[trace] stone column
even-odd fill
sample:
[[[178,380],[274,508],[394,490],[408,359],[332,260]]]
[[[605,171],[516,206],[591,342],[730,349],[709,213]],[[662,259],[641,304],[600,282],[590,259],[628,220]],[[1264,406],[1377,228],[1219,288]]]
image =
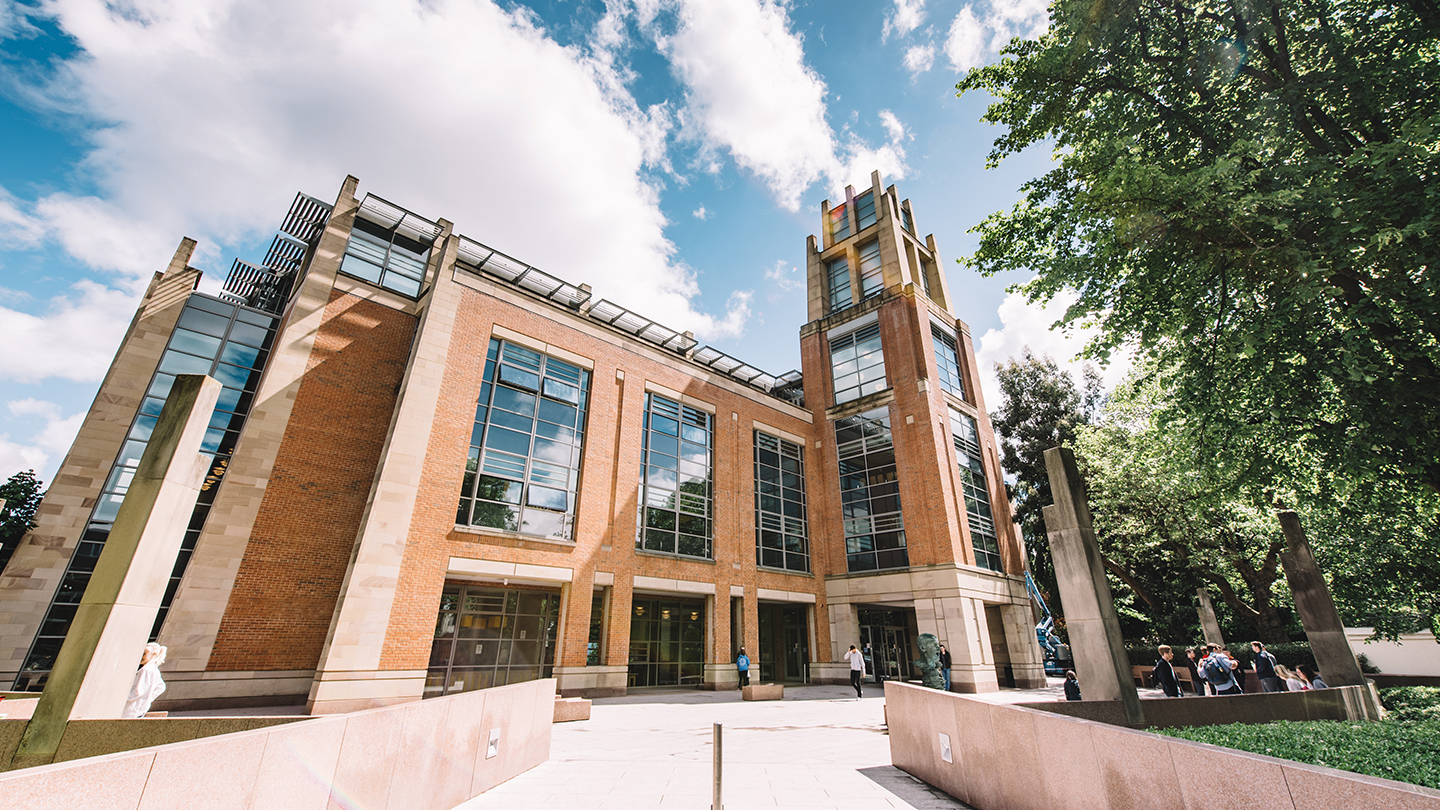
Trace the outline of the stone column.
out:
[[[159,608],[210,458],[200,454],[201,444],[221,390],[219,382],[203,375],[177,375],[114,523],[32,719],[27,726],[12,763],[13,767],[28,767],[52,762],[69,719],[118,719],[122,713],[143,650]]]
[[[1205,641],[1208,644],[1213,643],[1224,647],[1225,641],[1211,600],[1206,588],[1197,588],[1198,607],[1197,611],[1201,624]]]
[[[1087,699],[1119,701],[1123,704],[1128,722],[1134,725],[1143,725],[1144,715],[1133,680],[1110,589],[1093,529],[1085,486],[1078,472],[1073,452],[1069,448],[1058,447],[1046,450],[1044,457],[1055,503],[1043,509],[1064,616],[1082,692]]]
[[[1344,628],[1335,607],[1327,585],[1310,549],[1304,529],[1296,512],[1285,510],[1278,513],[1282,531],[1287,541],[1287,550],[1281,554],[1282,565],[1304,628],[1323,679],[1332,687],[1366,684],[1355,656],[1345,637]]]
[[[935,600],[938,616],[943,618],[945,635],[942,639],[952,656],[952,691],[966,693],[982,693],[999,691],[999,684],[995,669],[984,602],[970,597],[948,597]],[[931,632],[926,628],[920,627],[920,632]]]
[[[1006,644],[1010,654],[1012,668],[1017,689],[1044,688],[1047,682],[1037,638],[1031,618],[1031,607],[1027,604],[1012,602],[1000,605],[1000,612],[1003,618]]]

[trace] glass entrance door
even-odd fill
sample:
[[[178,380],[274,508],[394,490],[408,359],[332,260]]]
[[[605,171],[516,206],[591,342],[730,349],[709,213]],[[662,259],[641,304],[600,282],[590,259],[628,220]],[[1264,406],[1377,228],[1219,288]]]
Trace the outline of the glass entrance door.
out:
[[[888,679],[908,680],[911,675],[911,635],[908,624],[906,611],[861,609],[859,613],[862,648],[867,667],[867,673],[878,681]]]

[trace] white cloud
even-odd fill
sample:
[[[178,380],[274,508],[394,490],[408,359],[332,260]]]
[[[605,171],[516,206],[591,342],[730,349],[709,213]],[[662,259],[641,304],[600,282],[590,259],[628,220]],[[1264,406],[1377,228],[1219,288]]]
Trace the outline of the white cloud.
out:
[[[8,249],[30,249],[38,246],[45,230],[45,226],[42,220],[22,210],[16,199],[4,188],[0,186],[0,243],[4,243]],[[0,17],[0,31],[3,31],[4,20]]]
[[[976,355],[987,409],[994,410],[1000,407],[998,382],[994,372],[995,364],[1007,362],[1011,357],[1019,357],[1027,345],[1034,354],[1051,356],[1063,370],[1069,371],[1077,385],[1081,384],[1085,362],[1076,358],[1095,333],[1094,329],[1079,328],[1052,331],[1050,326],[1062,318],[1067,307],[1079,297],[1072,291],[1060,295],[1046,307],[1027,303],[1023,295],[1009,293],[997,309],[1003,328],[989,330],[978,340]],[[1114,388],[1131,368],[1134,356],[1129,352],[1114,356],[1106,367],[1096,367],[1106,391]]]
[[[798,269],[785,260],[776,260],[776,263],[765,271],[765,278],[773,283],[777,289],[783,291],[798,290],[803,288],[805,283]]]
[[[906,129],[902,122],[888,109],[884,109],[879,112],[879,118],[889,137],[890,143],[901,143],[906,139],[907,135]]]
[[[967,70],[984,64],[986,60],[985,41],[985,27],[975,15],[971,5],[966,5],[959,12],[952,23],[945,45],[945,53],[956,70]]]
[[[0,434],[0,477],[6,477],[21,470],[34,469],[41,480],[49,482],[73,442],[85,415],[83,411],[64,418],[60,406],[50,402],[28,398],[9,402],[7,406],[11,415],[19,420],[42,420],[42,426],[32,434],[28,442],[12,441],[9,434]]]
[[[856,137],[837,138],[827,122],[827,87],[819,75],[805,63],[802,38],[791,30],[786,4],[772,0],[674,0],[675,31],[662,31],[658,21],[649,30],[686,90],[685,109],[679,116],[684,134],[701,145],[696,165],[706,171],[719,171],[718,154],[726,151],[741,168],[759,177],[784,209],[799,210],[800,198],[813,184],[824,181],[832,192],[866,177],[877,168],[896,180],[906,175],[905,152],[897,142],[874,147]]]
[[[1049,22],[1047,0],[991,0],[980,15],[976,15],[974,4],[968,4],[959,11],[952,23],[945,46],[945,52],[955,70],[962,71],[983,65],[998,55],[999,50],[1015,37],[1036,39],[1047,30]]]
[[[927,71],[933,66],[935,54],[935,46],[930,44],[912,46],[906,50],[904,61],[906,69],[914,76]]]
[[[882,34],[882,42],[887,41],[891,34],[895,33],[903,36],[916,29],[924,19],[924,8],[925,0],[895,0],[895,9],[885,18]]]
[[[28,99],[47,99],[98,123],[81,169],[94,195],[51,194],[35,202],[34,215],[66,250],[92,266],[138,279],[164,267],[183,234],[207,241],[265,238],[297,189],[329,199],[347,173],[361,177],[362,186],[425,216],[450,218],[462,232],[643,313],[664,313],[669,326],[693,329],[706,340],[733,335],[744,328],[738,308],[718,317],[697,311],[695,275],[675,263],[651,170],[667,171],[666,148],[675,117],[664,103],[641,109],[625,88],[626,76],[607,55],[624,42],[622,26],[599,30],[594,51],[559,46],[524,12],[509,13],[486,0],[150,0],[144,3],[56,0],[42,7],[80,49],[45,86],[28,88]],[[0,216],[27,235],[34,231],[10,206]],[[82,328],[89,342],[113,349],[113,337]]]
[[[708,211],[702,203],[696,210],[691,213],[693,217],[702,221],[707,219],[711,216],[711,212]]]
[[[52,377],[88,382],[100,381],[109,365],[116,347],[129,325],[138,297],[91,281],[81,281],[72,286],[72,294],[51,298],[43,315],[34,315],[0,306],[0,346],[21,347],[25,349],[0,352],[0,376],[25,383],[37,382]]]

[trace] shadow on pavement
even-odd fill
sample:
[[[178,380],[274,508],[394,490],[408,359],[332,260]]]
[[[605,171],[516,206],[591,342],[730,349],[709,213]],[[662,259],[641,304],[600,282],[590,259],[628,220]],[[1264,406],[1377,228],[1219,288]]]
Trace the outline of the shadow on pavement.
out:
[[[917,779],[904,771],[892,765],[860,769],[857,771],[917,810],[974,810],[970,806],[934,787]]]

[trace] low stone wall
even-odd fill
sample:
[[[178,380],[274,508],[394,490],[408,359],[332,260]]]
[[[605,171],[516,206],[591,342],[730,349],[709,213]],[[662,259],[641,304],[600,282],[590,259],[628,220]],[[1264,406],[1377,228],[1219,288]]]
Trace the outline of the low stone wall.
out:
[[[988,703],[955,694],[897,683],[886,683],[886,710],[893,764],[979,810],[1133,810],[1193,810],[1222,807],[1232,810],[1318,810],[1340,807],[1440,810],[1440,792],[1402,783],[1227,749],[1022,707]],[[1219,698],[1192,698],[1195,703],[1215,703]]]
[[[1217,725],[1233,723],[1264,723],[1282,720],[1302,721],[1313,720],[1378,720],[1377,704],[1368,687],[1351,686],[1299,692],[1261,693],[1239,695],[1152,699],[1142,701],[1146,722],[1143,727],[1152,728]],[[1033,703],[1015,704],[1024,707],[1112,725],[1127,725],[1123,704],[1115,701],[1048,701]]]
[[[160,810],[249,810],[324,810],[328,807],[362,807],[368,810],[447,810],[545,761],[549,756],[556,681],[548,679],[353,713],[321,717],[283,725],[8,772],[0,775],[0,806],[10,810],[106,810],[120,806]],[[172,720],[103,721],[142,726],[177,722]]]
[[[54,760],[58,763],[151,747],[277,726],[310,719],[304,716],[284,717],[244,717],[178,718],[131,720],[76,720],[67,724]],[[7,719],[0,722],[0,771],[8,771],[28,721],[24,719]]]

